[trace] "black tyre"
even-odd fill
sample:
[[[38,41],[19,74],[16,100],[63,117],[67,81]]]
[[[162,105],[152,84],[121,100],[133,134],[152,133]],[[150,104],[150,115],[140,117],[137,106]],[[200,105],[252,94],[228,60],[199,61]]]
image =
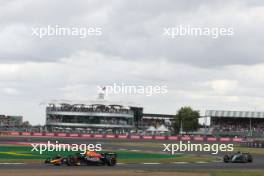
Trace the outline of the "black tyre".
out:
[[[109,158],[107,162],[107,165],[110,166],[115,166],[117,162],[116,159],[117,158]]]
[[[49,164],[51,160],[50,157],[48,160],[47,158],[44,162],[45,164]]]
[[[61,166],[61,163],[56,163],[53,165],[57,166]]]
[[[248,154],[248,160],[247,158],[248,162],[252,163],[253,162],[253,158],[251,154]]]
[[[225,155],[223,159],[224,162],[226,163],[230,162],[230,159],[228,155]]]
[[[69,166],[73,166],[77,165],[78,160],[76,156],[69,156],[68,158],[67,156],[66,164]]]
[[[243,155],[241,160],[243,163],[247,163],[248,162],[246,157],[244,156]]]

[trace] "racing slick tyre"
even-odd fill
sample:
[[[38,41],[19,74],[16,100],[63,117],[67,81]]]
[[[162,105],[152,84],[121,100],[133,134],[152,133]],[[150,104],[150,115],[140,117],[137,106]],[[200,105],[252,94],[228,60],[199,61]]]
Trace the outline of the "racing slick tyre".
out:
[[[242,157],[242,163],[247,163],[248,162],[246,158],[247,157]]]
[[[253,162],[253,158],[252,155],[248,154],[248,162],[251,163]]]
[[[115,166],[116,164],[116,158],[109,158],[108,162],[107,160],[107,165],[110,166]]]
[[[50,163],[51,159],[49,159],[51,158],[47,159],[43,162],[46,164]]]
[[[227,163],[231,160],[230,159],[228,155],[225,155],[223,159],[224,162]]]
[[[66,165],[67,164],[69,166],[76,166],[78,162],[78,158],[75,156],[71,156],[67,157]]]

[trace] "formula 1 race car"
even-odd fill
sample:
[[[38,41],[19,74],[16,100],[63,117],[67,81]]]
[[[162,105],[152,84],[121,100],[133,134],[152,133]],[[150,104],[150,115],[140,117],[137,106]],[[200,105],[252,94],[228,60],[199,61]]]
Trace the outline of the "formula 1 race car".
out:
[[[78,153],[74,155],[66,156],[68,157],[63,157],[58,155],[52,158],[50,158],[46,160],[45,161],[46,164],[52,164],[58,166],[65,164],[66,165],[71,166],[90,165],[102,165],[115,166],[117,162],[117,154],[108,152],[109,153],[97,153],[93,151],[89,151],[84,154]]]
[[[226,155],[223,157],[223,161],[226,163],[249,163],[253,162],[253,158],[251,154],[247,153],[245,153],[237,152],[237,153],[229,155]]]

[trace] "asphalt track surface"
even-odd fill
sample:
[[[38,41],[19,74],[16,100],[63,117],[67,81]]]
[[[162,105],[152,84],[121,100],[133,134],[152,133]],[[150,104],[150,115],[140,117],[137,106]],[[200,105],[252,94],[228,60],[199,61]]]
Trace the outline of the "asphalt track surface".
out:
[[[37,164],[18,164],[20,163],[15,164],[5,163],[0,164],[0,169],[38,169],[42,170],[53,169],[57,170],[62,169],[85,169],[90,170],[90,169],[94,170],[98,169],[117,170],[127,170],[125,169],[134,170],[200,170],[223,169],[231,170],[235,169],[239,170],[256,169],[264,169],[264,155],[259,155],[253,154],[253,163],[234,163],[212,162],[208,163],[204,162],[196,163],[186,163],[182,162],[170,163],[155,163],[155,161],[152,163],[146,163],[126,164],[120,163],[113,167],[103,166],[77,166],[73,167],[69,166],[60,166],[46,165],[41,163]],[[90,139],[88,140],[72,138],[73,139],[52,139],[57,140],[65,142],[74,143],[102,143],[102,145],[107,147],[113,150],[121,149],[134,150],[148,151],[149,149],[148,147],[144,147],[142,146],[138,147],[134,147],[115,144],[110,143],[118,140],[100,139],[101,140],[95,139]],[[17,141],[24,142],[22,141],[32,142],[47,141],[47,139],[40,138],[12,137],[0,137],[0,143],[3,143],[7,141],[14,141],[19,142]],[[168,141],[158,142],[152,141],[155,143],[162,145],[162,143],[172,143],[172,141]],[[219,153],[218,157],[223,157],[224,153]],[[161,152],[162,148],[158,149],[150,149],[154,150]],[[123,140],[125,141],[120,141],[120,143],[125,142],[131,142],[127,140]],[[206,154],[204,153],[196,153],[197,154]]]
[[[174,164],[170,163],[158,164],[153,164],[149,163],[143,164],[119,164],[113,167],[105,166],[57,166],[41,164],[6,164],[0,165],[0,169],[35,169],[42,170],[53,169],[57,170],[64,169],[81,169],[94,170],[98,169],[119,170],[127,170],[125,169],[134,170],[160,170],[158,171],[165,170],[201,170],[222,169],[229,170],[238,169],[240,170],[245,169],[245,170],[252,169],[263,169],[263,164],[254,162],[256,163],[201,163],[182,163]]]

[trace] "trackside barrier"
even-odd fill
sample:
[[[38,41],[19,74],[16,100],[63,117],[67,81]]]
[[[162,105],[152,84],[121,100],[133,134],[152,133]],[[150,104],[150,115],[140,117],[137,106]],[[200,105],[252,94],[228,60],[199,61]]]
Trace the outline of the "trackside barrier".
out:
[[[122,139],[127,139],[128,137],[128,135],[117,135],[117,138]]]
[[[81,137],[86,138],[92,138],[92,135],[90,134],[81,134]]]
[[[77,133],[72,133],[74,134],[69,134],[69,137],[79,137],[79,134]]]
[[[217,138],[215,137],[207,137],[207,141],[212,142],[217,141]]]
[[[93,137],[96,138],[102,138],[105,137],[101,134],[94,134]]]
[[[182,136],[180,137],[181,141],[190,141],[191,139],[191,137],[189,136]]]
[[[66,137],[68,135],[65,133],[58,133],[54,136],[62,137]]]
[[[178,140],[180,138],[177,136],[168,136],[168,140]]]
[[[154,136],[154,139],[159,140],[165,140],[166,138],[166,136]]]
[[[42,136],[44,134],[40,133],[34,133],[31,135],[36,136]]]
[[[112,138],[116,138],[116,135],[110,134],[108,134],[104,137],[106,138],[110,138],[111,139]]]
[[[199,141],[218,142],[216,141],[223,142],[243,142],[243,138],[234,137],[236,138],[226,137],[222,137],[218,138],[214,137],[192,136],[184,135],[186,136],[163,136],[155,135],[157,136],[145,135],[138,135],[130,134],[132,135],[120,134],[119,135],[113,134],[89,134],[69,133],[55,133],[27,132],[22,132],[13,131],[9,132],[5,132],[6,135],[15,136],[33,136],[42,137],[40,136],[47,137],[69,137],[90,138],[98,138],[119,139],[135,139],[140,140],[138,139],[147,140],[163,140],[184,141]],[[263,145],[262,143],[260,144],[255,144],[258,145]]]
[[[231,141],[231,138],[227,137],[222,137],[218,140],[221,142],[227,142]]]
[[[10,132],[10,135],[15,136],[19,136],[21,134],[18,132]]]
[[[44,136],[48,136],[52,137],[56,135],[53,133],[44,133]]]
[[[21,135],[24,136],[31,136],[31,133],[29,132],[22,132]]]
[[[243,141],[242,138],[233,138],[232,141],[235,142],[242,142]]]
[[[137,135],[132,135],[131,134],[130,139],[141,139],[141,136]]]
[[[196,136],[194,136],[193,139],[195,141],[204,141],[204,137]]]
[[[154,138],[152,137],[154,136],[142,136],[142,139],[149,139],[149,140]]]

